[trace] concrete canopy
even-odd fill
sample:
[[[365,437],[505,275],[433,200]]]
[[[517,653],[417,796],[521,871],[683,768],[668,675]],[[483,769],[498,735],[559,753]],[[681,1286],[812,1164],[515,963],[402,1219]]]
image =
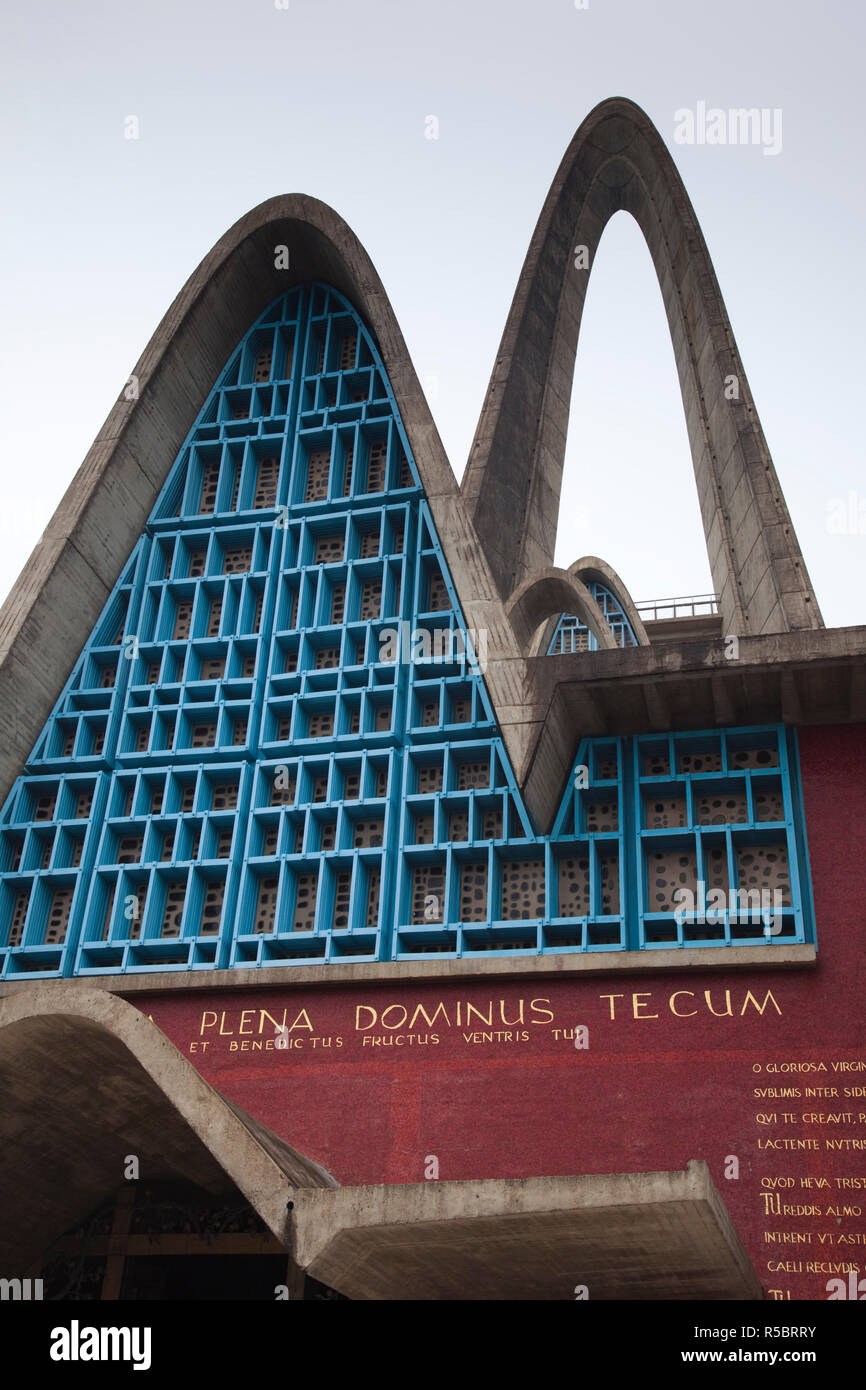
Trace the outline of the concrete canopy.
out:
[[[218,1195],[238,1189],[285,1248],[288,1243],[287,1201],[298,1186],[336,1186],[335,1180],[318,1165],[298,1153],[214,1089],[145,1015],[118,997],[73,985],[47,990],[38,984],[0,999],[0,1190],[5,1198],[0,1244],[0,1268],[19,1274],[61,1234],[81,1221],[122,1185],[126,1155],[138,1156],[142,1180],[184,1179]]]
[[[0,1090],[4,1099],[0,1138],[0,1189],[8,1198],[0,1240],[0,1266],[21,1275],[64,1233],[81,1222],[121,1186],[126,1155],[138,1156],[143,1181],[184,1179],[220,1197],[240,1190],[299,1268],[352,1299],[431,1300],[572,1299],[576,1283],[587,1285],[592,1299],[760,1298],[760,1287],[704,1163],[690,1163],[686,1172],[340,1188],[333,1177],[217,1093],[147,1017],[118,997],[74,984],[16,992],[0,1000]]]
[[[586,1286],[590,1300],[761,1300],[760,1285],[704,1162],[690,1161],[685,1172],[407,1184],[299,1193],[293,1214],[293,1257],[307,1273],[355,1300],[574,1300],[577,1286]]]

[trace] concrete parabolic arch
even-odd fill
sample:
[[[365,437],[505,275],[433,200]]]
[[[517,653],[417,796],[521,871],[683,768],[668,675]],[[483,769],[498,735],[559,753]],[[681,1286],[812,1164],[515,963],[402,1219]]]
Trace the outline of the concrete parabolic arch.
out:
[[[572,563],[567,572],[586,585],[593,581],[597,581],[606,586],[620,606],[622,611],[630,623],[638,645],[643,646],[649,645],[649,639],[641,617],[625,585],[620,577],[607,562],[596,556],[584,556]]]
[[[823,627],[821,615],[767,447],[703,235],[677,169],[656,128],[637,104],[615,97],[599,104],[581,124],[562,160],[533,235],[510,310],[462,484],[462,493],[504,600],[536,573],[552,567],[575,357],[590,269],[606,222],[620,209],[632,213],[645,237],[659,281],[673,343],[712,574],[725,632],[747,635]],[[577,247],[586,247],[589,269],[578,269]]]
[[[563,613],[572,613],[583,620],[597,636],[599,626],[608,636],[599,644],[603,649],[617,646],[601,607],[588,588],[589,582],[598,581],[605,585],[618,603],[631,626],[639,646],[649,646],[649,638],[640,615],[623,582],[611,566],[596,556],[585,556],[572,563],[567,570],[570,581],[585,593],[591,605],[596,626],[588,621],[585,613],[567,608],[552,612],[546,623],[536,629],[531,646],[532,655],[542,655],[547,653]],[[508,610],[514,624],[512,612],[520,591],[509,601]],[[532,587],[533,581],[527,581],[520,589]]]
[[[50,981],[2,997],[0,1011],[0,1191],[14,1198],[6,1209],[0,1231],[0,1262],[5,1273],[23,1275],[21,1264],[35,1259],[60,1235],[80,1221],[123,1184],[125,1155],[138,1156],[143,1180],[162,1177],[183,1178],[217,1194],[234,1184],[288,1251],[292,1239],[286,1198],[297,1188],[339,1186],[323,1167],[295,1150],[211,1086],[146,1015],[118,996],[72,983]]]
[[[343,294],[358,311],[375,339],[395,396],[435,522],[459,590],[467,626],[488,632],[491,650],[506,656],[517,655],[514,635],[437,430],[392,307],[372,261],[351,228],[331,207],[304,194],[272,197],[240,218],[214,245],[177,295],[133,370],[135,392],[122,392],[0,612],[0,698],[5,714],[4,738],[0,744],[0,803],[20,771],[88,635],[143,530],[161,487],[205,398],[241,337],[265,308],[294,285],[322,279]],[[276,249],[290,249],[290,269],[283,269]],[[502,700],[517,705],[520,696],[506,693]]]
[[[552,572],[565,598],[574,595],[575,577],[552,566],[574,357],[587,276],[573,271],[571,252],[577,241],[594,250],[607,219],[621,207],[637,216],[653,254],[674,339],[713,573],[726,633],[767,634],[823,625],[754,409],[703,239],[673,162],[647,116],[629,101],[614,98],[598,107],[581,125],[560,167],[538,224],[516,292],[462,487],[457,484],[390,302],[370,257],[345,221],[329,206],[299,193],[272,198],[247,213],[219,239],[175,298],[132,372],[138,390],[122,392],[0,612],[0,702],[4,711],[4,737],[0,742],[0,802],[18,776],[95,622],[126,563],[202,402],[241,336],[271,301],[294,285],[322,279],[343,294],[358,311],[379,347],[468,627],[488,634],[487,686],[517,778],[541,824],[553,815],[545,785],[561,782],[566,751],[553,767],[534,753],[543,730],[560,746],[577,737],[571,715],[562,714],[528,672],[527,623],[553,601]],[[721,385],[729,370],[739,374],[740,402],[725,401]],[[290,270],[274,253],[290,247]]]

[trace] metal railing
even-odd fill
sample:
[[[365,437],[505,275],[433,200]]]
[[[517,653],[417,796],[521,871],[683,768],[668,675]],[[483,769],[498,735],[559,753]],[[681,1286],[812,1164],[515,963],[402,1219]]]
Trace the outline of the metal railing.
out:
[[[644,621],[655,621],[666,619],[701,616],[718,613],[718,601],[714,594],[637,602],[635,606]]]

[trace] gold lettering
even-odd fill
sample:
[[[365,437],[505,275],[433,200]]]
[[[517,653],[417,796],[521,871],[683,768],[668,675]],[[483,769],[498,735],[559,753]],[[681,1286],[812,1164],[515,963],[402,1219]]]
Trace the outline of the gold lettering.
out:
[[[750,999],[754,1006],[762,1016],[769,1000],[771,1001],[777,1013],[781,1016],[782,1012],[771,991],[767,990],[763,1004],[759,1005],[749,989],[740,1012],[742,1017]]]
[[[254,1010],[249,1010],[242,1010],[241,1013],[238,1032],[242,1035],[247,1035],[252,1032],[252,1028],[245,1028],[245,1021],[251,1020]]]
[[[625,997],[623,994],[612,994],[608,995],[600,995],[600,999],[606,999],[610,1000],[610,1016],[611,1020],[615,1020],[615,1007],[614,1000]]]
[[[531,1001],[530,1008],[537,1013],[547,1014],[547,1018],[538,1018],[530,1020],[533,1024],[541,1024],[547,1022],[552,1022],[554,1018],[554,1014],[551,1009],[543,1008],[539,1008],[538,1005],[550,1004],[550,998],[538,998]]]
[[[722,1013],[718,1013],[713,1007],[711,994],[710,990],[705,990],[704,995],[709,1011],[717,1017],[732,1016],[732,1012],[730,990],[725,991],[726,1008]]]
[[[407,1010],[404,1005],[392,1004],[383,1010],[380,1021],[383,1027],[393,1030],[401,1027],[405,1025],[407,1018]],[[386,1016],[396,1009],[402,1012],[402,1018],[393,1025],[386,1023]]]
[[[669,1001],[669,1006],[673,1014],[678,1017],[687,1017],[697,1015],[697,1009],[688,1013],[679,1013],[675,1007],[674,1002],[680,995],[689,995],[694,998],[694,991],[679,990],[670,996]]]
[[[260,1034],[264,1031],[266,1018],[273,1028],[275,1034],[286,1030],[287,1011],[285,1008],[280,1023],[265,1009],[259,1009],[259,1026],[258,1030]]]
[[[356,1008],[356,1020],[355,1025],[356,1031],[364,1031],[370,1028],[376,1024],[378,1016],[377,1011],[370,1006],[364,1005],[358,1005]],[[372,1016],[369,1023],[362,1025],[360,1021],[362,1009]]]
[[[450,1025],[450,1021],[443,1001],[440,1000],[435,1009],[432,1018],[428,1015],[423,1005],[419,1004],[416,1008],[409,1025],[413,1029],[419,1016],[422,1015],[428,1027],[432,1027],[435,1020],[441,1011],[446,1024]]]
[[[502,999],[499,1000],[500,1018],[503,1024],[512,1026],[524,1022],[524,1001],[522,997],[519,1001],[519,1011],[517,1019],[509,1020],[505,1017],[505,1001]]]
[[[486,1023],[488,1027],[492,1025],[493,1004],[490,1000],[489,1009],[489,1016],[485,1016],[484,1013],[471,1003],[467,1001],[466,1025],[469,1026],[471,1020],[470,1013],[475,1013],[481,1022]]]
[[[217,1016],[216,1012],[207,1011],[203,1011],[201,1018],[200,1035],[203,1034],[206,1027],[210,1027],[215,1025],[217,1021]],[[207,1018],[208,1022],[205,1021]]]
[[[635,1019],[642,1018],[658,1018],[659,1014],[650,1015],[639,1013],[638,1010],[645,1007],[643,1003],[639,1003],[640,1000],[651,998],[651,992],[643,992],[641,993],[633,993],[632,997],[633,1001],[633,1015]]]

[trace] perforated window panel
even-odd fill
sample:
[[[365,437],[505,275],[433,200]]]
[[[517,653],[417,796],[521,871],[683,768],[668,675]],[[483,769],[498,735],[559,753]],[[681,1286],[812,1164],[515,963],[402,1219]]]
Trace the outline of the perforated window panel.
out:
[[[583,738],[549,834],[533,829],[480,674],[463,655],[466,616],[431,512],[417,473],[378,347],[351,306],[330,286],[285,288],[222,364],[152,510],[0,813],[0,976],[263,967],[358,956],[380,961],[518,951],[629,950],[812,941],[814,929],[795,733],[779,725]],[[676,917],[677,889],[699,887],[720,889],[729,905],[715,924]],[[408,656],[384,660],[382,630],[405,622],[435,637],[429,659]],[[560,615],[550,651],[593,650],[596,639],[575,615]],[[778,935],[737,914],[733,896],[781,901]],[[633,632],[611,591],[589,584],[619,646],[633,644]]]

